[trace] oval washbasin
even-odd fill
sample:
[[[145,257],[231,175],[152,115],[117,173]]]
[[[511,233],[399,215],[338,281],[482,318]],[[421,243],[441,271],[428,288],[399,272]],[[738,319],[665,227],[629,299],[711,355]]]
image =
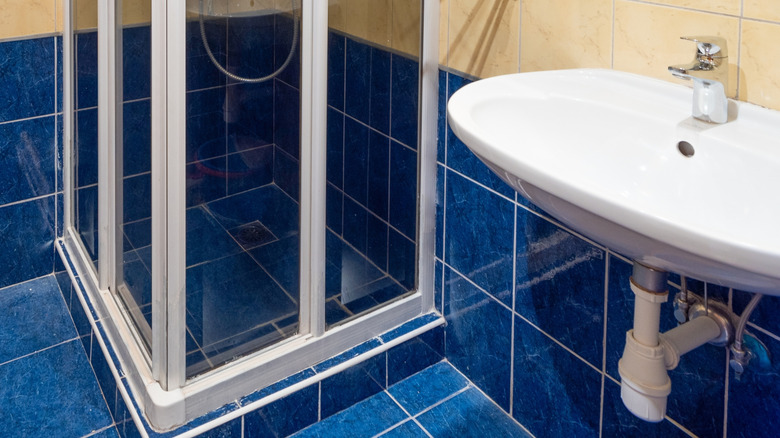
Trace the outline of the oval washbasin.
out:
[[[568,227],[617,252],[645,264],[725,286],[780,296],[780,234],[775,225],[780,219],[780,196],[774,190],[780,189],[780,113],[742,102],[730,102],[728,122],[717,126],[691,118],[692,89],[681,85],[612,70],[582,69],[505,75],[475,82],[454,93],[448,104],[448,118],[453,131],[477,156],[514,189]]]

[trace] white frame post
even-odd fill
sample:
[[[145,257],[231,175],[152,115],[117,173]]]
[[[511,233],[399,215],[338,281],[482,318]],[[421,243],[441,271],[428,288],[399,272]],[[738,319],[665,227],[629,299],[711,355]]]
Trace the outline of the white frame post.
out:
[[[73,43],[74,33],[72,6],[71,0],[64,0],[63,5],[63,91],[62,117],[63,129],[63,170],[63,188],[63,230],[61,230],[63,236],[67,235],[66,230],[71,227],[73,220],[73,119],[74,105],[73,99],[74,81],[73,73],[74,61],[74,47]]]

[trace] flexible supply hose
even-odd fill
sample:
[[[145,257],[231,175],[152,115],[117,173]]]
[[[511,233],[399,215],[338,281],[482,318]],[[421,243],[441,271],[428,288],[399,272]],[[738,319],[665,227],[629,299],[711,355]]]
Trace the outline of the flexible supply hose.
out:
[[[753,296],[744,310],[741,315],[736,329],[735,334],[734,349],[738,351],[742,351],[743,337],[746,325],[750,316],[764,295],[757,293],[753,295]]]
[[[220,64],[213,54],[206,36],[204,18],[204,0],[200,0],[200,9],[199,20],[201,37],[205,50],[213,65],[221,72],[230,78],[240,82],[251,83],[260,83],[272,79],[280,74],[291,62],[299,39],[299,21],[296,13],[295,4],[295,0],[291,0],[291,9],[293,21],[293,38],[289,54],[283,64],[277,70],[266,76],[254,78],[248,78],[240,76],[230,72]]]

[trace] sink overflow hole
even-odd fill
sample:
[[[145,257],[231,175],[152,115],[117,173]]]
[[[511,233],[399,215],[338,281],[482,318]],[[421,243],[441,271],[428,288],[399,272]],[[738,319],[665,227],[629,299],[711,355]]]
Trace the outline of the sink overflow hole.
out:
[[[686,157],[691,157],[694,155],[695,151],[694,147],[688,142],[686,141],[680,141],[678,144],[678,149],[680,153]]]

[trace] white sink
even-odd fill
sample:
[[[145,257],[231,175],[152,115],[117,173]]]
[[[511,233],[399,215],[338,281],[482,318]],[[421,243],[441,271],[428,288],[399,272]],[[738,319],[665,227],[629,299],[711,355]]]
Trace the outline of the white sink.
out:
[[[448,117],[454,133],[497,174],[522,195],[567,226],[617,252],[649,266],[748,291],[780,296],[780,192],[780,113],[744,103],[730,102],[730,122],[718,126],[691,119],[692,89],[680,85],[618,71],[585,69],[507,75],[474,82],[455,93],[448,103]],[[680,141],[691,143],[695,155],[687,157],[677,149]]]

